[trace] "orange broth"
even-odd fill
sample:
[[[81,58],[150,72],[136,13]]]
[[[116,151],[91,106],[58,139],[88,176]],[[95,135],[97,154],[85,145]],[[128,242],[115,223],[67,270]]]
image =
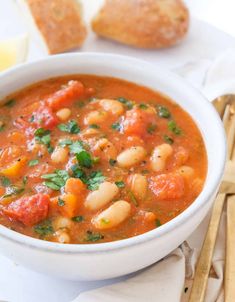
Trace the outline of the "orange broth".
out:
[[[64,243],[98,243],[118,240],[135,236],[156,228],[174,218],[186,209],[201,192],[207,174],[207,157],[202,135],[190,115],[174,102],[156,91],[115,78],[81,75],[71,75],[45,80],[7,97],[0,109],[0,223],[20,233],[45,240]],[[105,182],[116,183],[119,192],[108,202],[95,211],[86,206],[87,196],[93,191],[98,190],[100,183]],[[102,222],[107,226],[99,228],[94,222],[94,218],[119,200],[125,200],[130,206],[130,210],[124,220],[113,226],[108,218]],[[144,148],[146,154],[141,161],[129,167],[121,167],[117,161],[118,155],[125,150],[137,146]],[[166,143],[172,152],[166,159],[164,168],[158,171],[153,170],[151,160],[154,148]],[[147,182],[146,193],[141,197],[133,191],[133,175],[142,175]],[[102,99],[115,100],[122,105],[122,112],[114,113],[100,104]],[[53,162],[52,157],[55,147],[66,150],[66,159],[62,162]],[[102,118],[96,123],[87,122],[87,116],[92,111],[98,112]],[[66,120],[60,120],[57,112],[65,107],[71,110],[70,115]],[[185,166],[192,168],[192,175],[186,177],[181,173]],[[65,185],[69,178],[78,179],[67,189]],[[59,181],[54,172],[59,170],[63,171]],[[106,139],[104,146],[98,146],[102,139]]]

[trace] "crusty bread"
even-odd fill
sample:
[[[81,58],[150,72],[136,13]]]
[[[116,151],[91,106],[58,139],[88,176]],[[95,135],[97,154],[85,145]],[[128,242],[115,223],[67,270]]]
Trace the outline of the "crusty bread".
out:
[[[142,48],[160,48],[172,46],[180,41],[185,35],[188,29],[189,23],[189,12],[181,0],[106,0],[104,5],[92,21],[92,29],[100,36],[115,40],[122,43]]]
[[[48,52],[52,54],[64,52],[77,47],[80,47],[83,43],[87,33],[85,26],[82,19],[82,15],[81,8],[77,0],[18,0],[18,2],[26,13],[31,21],[31,25],[36,26],[38,30],[46,45]]]

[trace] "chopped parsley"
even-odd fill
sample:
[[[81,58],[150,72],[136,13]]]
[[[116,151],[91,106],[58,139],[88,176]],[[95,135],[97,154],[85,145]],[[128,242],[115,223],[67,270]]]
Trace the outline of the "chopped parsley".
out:
[[[34,231],[39,235],[40,235],[40,238],[43,238],[54,233],[54,230],[52,226],[51,220],[47,220],[49,219],[45,220],[39,224],[34,227]]]
[[[138,206],[138,202],[132,191],[128,191],[128,194],[132,203],[137,207]]]
[[[71,120],[66,124],[60,124],[57,126],[61,131],[66,132],[73,134],[76,134],[80,132],[80,128],[75,120]]]
[[[172,120],[168,122],[168,129],[172,132],[177,135],[181,135],[182,133],[181,127],[180,129],[179,127],[176,123],[176,122]]]
[[[11,99],[9,100],[3,105],[9,107],[10,108],[14,106],[16,102],[16,100],[15,99]]]
[[[75,154],[76,156],[77,161],[78,161],[81,166],[86,168],[90,168],[92,167],[92,163],[93,163],[91,155],[87,152],[87,151],[84,150],[80,151],[81,152]]]
[[[20,187],[12,185],[8,187],[7,186],[6,193],[7,194],[5,194],[1,197],[6,198],[11,197],[13,195],[18,195],[22,193],[25,189],[22,187]]]
[[[164,118],[168,119],[169,118],[171,117],[171,114],[169,110],[164,106],[159,105],[157,109],[158,109],[158,116]]]
[[[61,206],[60,207],[65,205],[65,201],[59,197],[58,200],[57,204],[59,205],[57,206]]]
[[[65,140],[61,140],[59,143],[60,146],[64,147],[70,145],[74,144],[72,143],[74,142],[70,139],[63,139]]]
[[[33,114],[29,119],[30,124],[31,123],[34,122],[35,117],[34,116]]]
[[[139,108],[145,110],[148,108],[148,105],[147,105],[143,103],[141,103],[140,105],[139,103]]]
[[[162,225],[160,220],[158,219],[157,218],[155,222],[156,226],[157,227],[158,227]]]
[[[117,131],[120,131],[121,130],[121,126],[119,122],[115,122],[117,123],[113,123],[111,126],[111,128]]]
[[[78,164],[73,165],[71,167],[72,175],[73,177],[81,179],[85,184],[86,180],[86,173],[82,170]]]
[[[47,130],[43,128],[38,128],[34,133],[35,138],[38,143],[43,144],[47,147],[48,152],[51,153],[53,152],[53,147],[51,145],[51,137],[50,132],[51,134],[50,130]]]
[[[125,183],[122,181],[116,181],[115,183],[118,188],[124,188],[125,187]]]
[[[3,187],[7,187],[11,185],[11,183],[10,179],[6,178],[8,177],[2,176],[1,179],[1,183]]]
[[[69,177],[68,172],[65,170],[55,170],[54,173],[49,174],[45,174],[40,177],[43,179],[45,179],[44,184],[45,185],[49,188],[53,190],[59,191],[57,190],[59,190],[64,186],[66,182]]]
[[[73,177],[81,179],[82,182],[86,184],[88,189],[90,190],[94,190],[98,189],[100,183],[104,182],[105,178],[101,171],[94,171],[92,172],[88,175],[84,172],[78,164],[76,165],[71,166],[72,174]]]
[[[150,124],[149,126],[148,124],[147,131],[149,134],[153,134],[155,131],[157,127],[155,124]]]
[[[82,141],[74,141],[76,142],[72,142],[69,147],[71,152],[75,154],[80,153],[80,152],[85,150]]]
[[[102,218],[101,221],[101,223],[106,225],[110,223],[110,220],[106,218]]]
[[[5,128],[5,124],[3,123],[1,123],[0,128],[0,132],[2,132]]]
[[[84,221],[84,217],[82,216],[74,216],[76,217],[72,217],[71,220],[75,222],[79,222],[77,223]]]
[[[120,97],[116,99],[118,100],[118,101],[123,104],[129,109],[132,109],[133,107],[133,102],[132,102],[129,100],[123,97]]]
[[[113,166],[117,163],[117,160],[111,159],[110,158],[109,163],[112,167]]]
[[[94,233],[91,231],[87,231],[85,241],[90,242],[95,242],[100,240],[104,238],[104,236],[102,234],[98,233]]]
[[[99,184],[100,184],[105,180],[105,176],[103,175],[101,171],[93,171],[88,177],[86,182],[89,190],[97,190],[99,186]]]
[[[171,137],[167,135],[163,135],[165,136],[163,137],[166,143],[170,144],[170,145],[174,143],[173,137],[172,139]]]
[[[28,176],[24,176],[23,179],[23,185],[27,185],[26,184],[28,180]]]
[[[37,159],[33,159],[35,160],[30,160],[28,164],[29,168],[30,167],[36,166],[39,162],[39,160]]]
[[[101,127],[96,124],[92,124],[88,126],[90,127],[89,128],[95,129],[99,129]]]

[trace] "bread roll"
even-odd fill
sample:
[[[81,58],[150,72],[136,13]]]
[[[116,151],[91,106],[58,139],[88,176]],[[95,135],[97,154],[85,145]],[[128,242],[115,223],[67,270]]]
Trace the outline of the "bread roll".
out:
[[[52,54],[64,52],[74,48],[79,47],[83,44],[87,32],[84,24],[82,18],[81,6],[77,0],[17,0],[26,15],[31,26],[33,26],[37,31],[44,42],[48,52]]]
[[[92,21],[92,28],[98,35],[129,45],[142,48],[162,48],[171,46],[179,42],[185,35],[188,29],[189,23],[189,11],[181,0],[106,0],[104,5]]]

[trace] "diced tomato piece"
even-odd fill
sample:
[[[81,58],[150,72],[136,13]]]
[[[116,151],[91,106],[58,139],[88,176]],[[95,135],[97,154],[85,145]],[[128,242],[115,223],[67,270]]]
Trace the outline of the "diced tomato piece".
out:
[[[123,122],[122,125],[123,132],[128,135],[135,135],[143,137],[144,136],[148,134],[148,124],[149,126],[153,125],[156,126],[156,115],[152,112],[146,111],[138,108],[134,108],[134,109],[127,111]]]
[[[23,197],[9,204],[8,208],[3,209],[4,214],[13,219],[23,223],[24,225],[29,226],[35,225],[46,218],[48,214],[49,204],[50,200],[49,195],[43,194],[37,194],[35,195]]]
[[[182,176],[177,174],[171,173],[167,174],[161,174],[151,178],[150,183],[150,188],[155,195],[156,199],[159,200],[168,200],[180,198],[184,195],[184,191],[185,187],[184,184],[184,180]]]
[[[14,123],[15,126],[26,131],[26,135],[29,135],[33,133],[37,128],[41,127],[46,129],[51,130],[59,123],[57,116],[53,113],[51,108],[42,101],[39,105],[36,110],[30,113],[29,115],[23,116],[17,119]]]
[[[47,103],[53,110],[57,110],[64,107],[70,107],[73,103],[73,102],[77,100],[83,96],[85,92],[85,88],[83,84],[81,82],[71,80],[73,81],[69,81],[67,86],[58,91],[53,94],[47,99]]]

